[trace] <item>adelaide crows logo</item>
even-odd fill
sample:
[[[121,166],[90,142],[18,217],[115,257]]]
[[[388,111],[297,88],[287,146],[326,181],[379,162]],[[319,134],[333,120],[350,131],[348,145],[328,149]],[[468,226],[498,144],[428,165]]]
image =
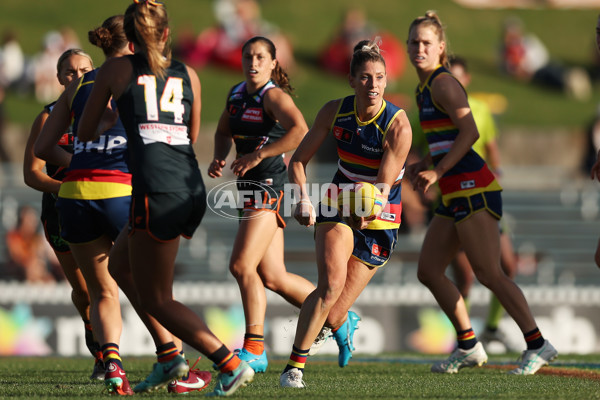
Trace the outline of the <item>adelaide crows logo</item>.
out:
[[[333,131],[334,136],[336,139],[349,144],[352,142],[353,132],[349,130],[343,129],[344,128],[338,126],[334,126]]]

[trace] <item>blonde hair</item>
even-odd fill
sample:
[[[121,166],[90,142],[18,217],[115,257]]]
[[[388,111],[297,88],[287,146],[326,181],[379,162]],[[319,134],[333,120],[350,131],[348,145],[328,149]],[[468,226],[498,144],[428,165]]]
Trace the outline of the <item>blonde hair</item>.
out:
[[[439,17],[435,11],[431,10],[426,12],[424,16],[418,17],[412,22],[409,28],[409,37],[411,31],[418,26],[422,25],[426,27],[431,27],[437,35],[439,41],[447,43],[445,48],[443,52],[440,56],[440,62],[444,67],[449,68],[450,66],[448,52],[448,44],[445,33],[445,29]]]
[[[61,73],[62,68],[62,64],[72,56],[76,55],[85,57],[90,61],[90,65],[91,65],[93,69],[93,61],[91,57],[91,56],[86,53],[81,49],[77,48],[71,48],[62,53],[57,62],[57,73]]]
[[[142,51],[146,56],[150,68],[155,75],[162,79],[164,78],[166,68],[168,68],[171,62],[171,50],[168,42],[163,49],[160,49],[159,44],[168,26],[168,17],[165,7],[161,3],[147,2],[133,3],[127,8],[124,18],[124,28],[126,36],[131,42],[140,47]]]
[[[381,41],[380,37],[377,37],[373,40],[363,40],[357,43],[354,48],[352,58],[350,64],[350,72],[351,76],[355,76],[358,68],[367,62],[381,62],[386,67],[385,59],[381,53],[380,44],[381,46]]]

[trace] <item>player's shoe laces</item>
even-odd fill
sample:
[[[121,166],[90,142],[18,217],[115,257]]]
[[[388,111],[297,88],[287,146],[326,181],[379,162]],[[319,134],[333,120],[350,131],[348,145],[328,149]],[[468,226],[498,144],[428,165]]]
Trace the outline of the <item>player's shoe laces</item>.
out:
[[[557,357],[558,353],[548,340],[545,340],[543,346],[538,349],[528,350],[524,351],[520,357],[520,366],[508,372],[509,374],[524,375],[533,375],[542,367],[546,365]]]
[[[349,311],[347,319],[341,327],[337,331],[333,332],[333,336],[335,339],[339,348],[338,363],[340,367],[346,366],[352,357],[352,353],[355,349],[353,345],[353,339],[354,333],[357,328],[360,318],[354,311]]]
[[[233,352],[238,355],[239,358],[249,364],[256,373],[263,373],[267,370],[268,362],[266,352],[264,349],[261,355],[256,355],[248,351],[244,348],[240,349],[237,349]]]
[[[239,366],[234,370],[228,373],[219,373],[214,391],[210,393],[206,396],[230,396],[239,388],[245,386],[253,380],[255,373],[251,366],[242,360]]]
[[[167,387],[168,393],[173,393],[186,394],[193,391],[199,391],[207,387],[212,378],[212,374],[208,371],[202,371],[195,368],[196,365],[200,359],[199,357],[189,371],[187,379],[172,380]]]
[[[306,385],[302,378],[303,378],[303,373],[300,369],[296,368],[292,368],[287,371],[282,373],[280,376],[280,387],[304,388],[306,387]]]
[[[457,373],[461,368],[468,367],[481,366],[488,361],[488,357],[480,341],[472,348],[465,350],[458,348],[456,348],[450,356],[445,360],[435,363],[430,370],[437,373]]]
[[[144,392],[150,392],[161,388],[167,386],[172,380],[180,378],[189,372],[189,367],[185,359],[180,355],[178,355],[170,361],[163,363],[155,363],[152,371],[145,380],[135,386],[134,391],[135,393]]]
[[[332,335],[331,332],[331,328],[324,326],[323,326],[317,337],[315,339],[309,350],[308,355],[311,356],[316,355],[319,351],[320,349],[325,343]]]
[[[95,362],[92,374],[90,375],[90,379],[93,380],[100,380],[100,381],[105,379],[105,374],[106,372],[104,362],[100,359],[96,359]]]
[[[106,369],[105,380],[104,378],[105,385],[109,393],[113,394],[124,395],[133,395],[134,393],[130,386],[129,382],[123,369],[118,366],[115,362],[108,362]]]

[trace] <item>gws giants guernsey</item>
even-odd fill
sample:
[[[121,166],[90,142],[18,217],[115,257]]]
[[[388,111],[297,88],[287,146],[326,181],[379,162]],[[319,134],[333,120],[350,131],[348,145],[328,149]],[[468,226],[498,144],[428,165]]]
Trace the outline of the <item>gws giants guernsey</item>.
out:
[[[117,101],[120,117],[128,134],[130,168],[133,176],[133,194],[156,193],[166,193],[193,190],[203,184],[197,161],[188,134],[193,98],[193,94],[189,76],[185,65],[180,62],[173,60],[166,70],[166,79],[161,79],[153,74],[146,60],[141,54],[127,55],[133,66],[133,75],[132,80],[127,88]]]
[[[236,148],[237,158],[255,151],[281,138],[285,133],[283,127],[266,113],[264,107],[264,97],[267,91],[277,87],[273,81],[269,81],[254,93],[247,93],[246,82],[242,82],[234,86],[230,91],[226,105],[229,115],[229,125]],[[274,175],[285,173],[286,169],[282,155],[264,159],[256,166],[245,173],[243,180],[263,181],[267,179],[273,180]]]

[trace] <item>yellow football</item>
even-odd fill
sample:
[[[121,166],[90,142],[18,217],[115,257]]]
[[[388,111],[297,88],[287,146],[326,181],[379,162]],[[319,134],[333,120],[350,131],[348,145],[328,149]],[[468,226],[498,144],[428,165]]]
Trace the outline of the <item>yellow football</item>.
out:
[[[359,182],[341,188],[337,198],[337,205],[341,218],[358,217],[362,217],[367,218],[378,214],[381,210],[383,206],[383,197],[379,189],[373,184],[366,182]]]

